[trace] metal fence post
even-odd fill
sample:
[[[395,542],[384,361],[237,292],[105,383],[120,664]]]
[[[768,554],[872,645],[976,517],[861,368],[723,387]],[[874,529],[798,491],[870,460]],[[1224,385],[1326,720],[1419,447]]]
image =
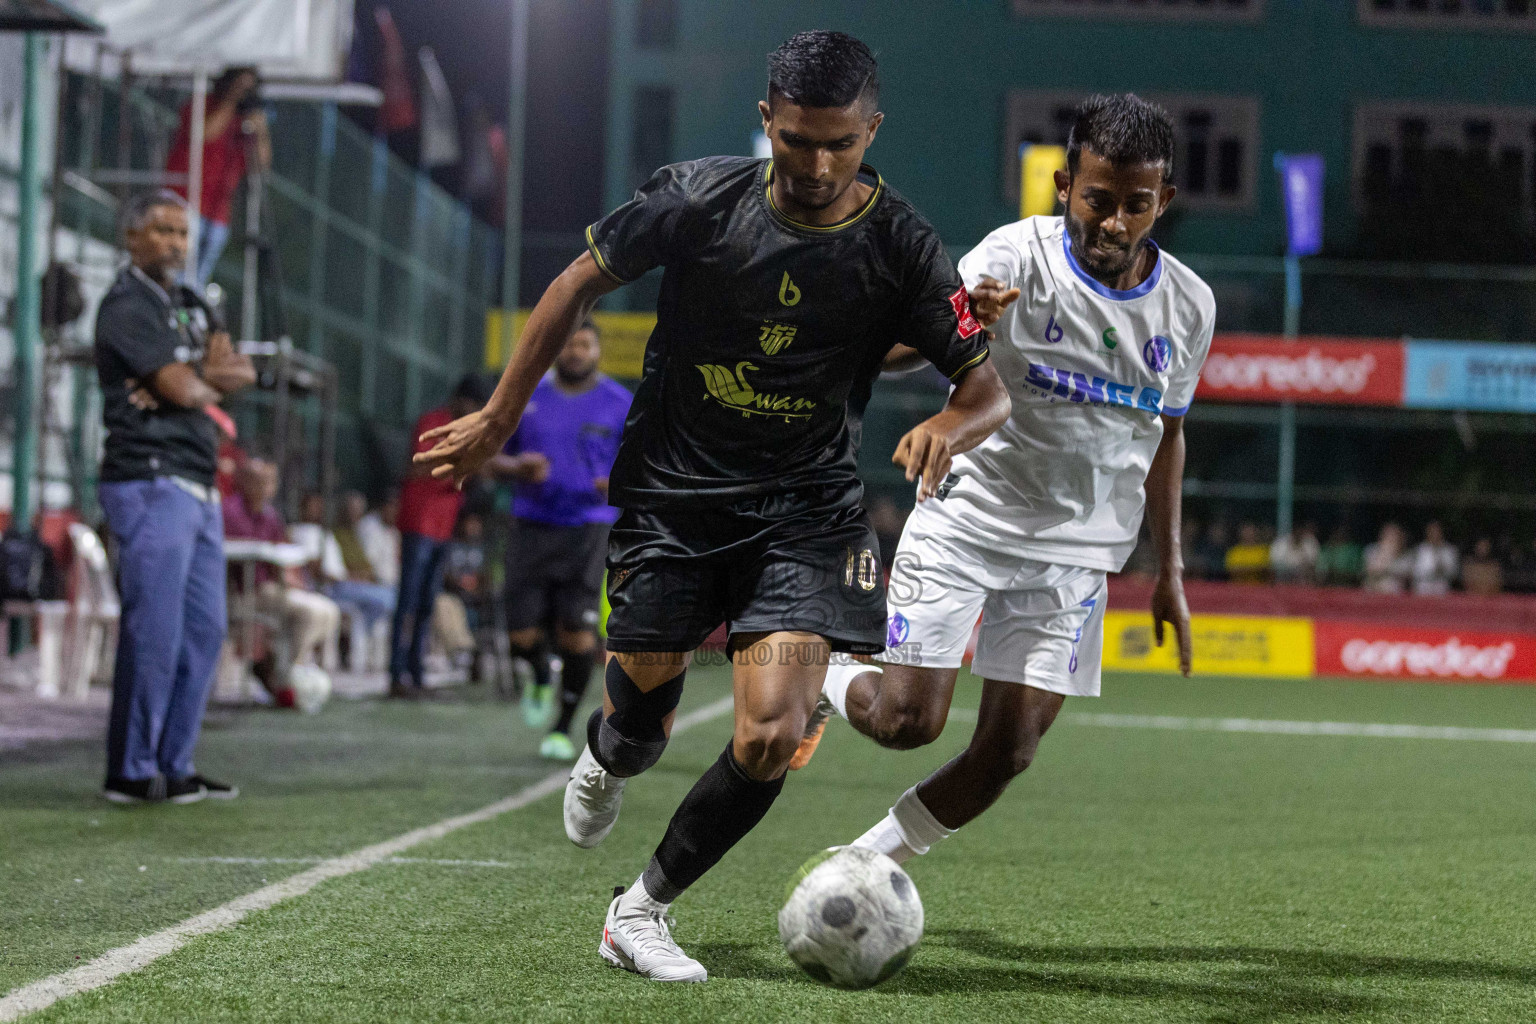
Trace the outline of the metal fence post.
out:
[[[18,217],[17,278],[15,296],[15,372],[14,449],[12,457],[12,528],[29,531],[32,518],[32,483],[37,451],[36,395],[40,330],[40,286],[36,265],[36,240],[41,192],[39,165],[40,142],[38,117],[41,35],[30,31],[24,39],[24,76],[18,193]]]
[[[1294,402],[1283,402],[1279,409],[1279,454],[1277,476],[1276,532],[1278,536],[1289,535],[1293,525],[1296,445],[1296,412]],[[1285,260],[1284,338],[1293,343],[1299,335],[1299,321],[1302,297],[1299,256],[1287,255]]]

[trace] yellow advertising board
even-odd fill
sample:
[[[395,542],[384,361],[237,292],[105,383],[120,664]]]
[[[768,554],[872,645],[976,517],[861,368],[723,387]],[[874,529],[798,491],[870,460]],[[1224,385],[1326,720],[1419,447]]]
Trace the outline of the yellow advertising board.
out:
[[[1025,145],[1020,147],[1020,219],[1035,215],[1048,216],[1056,212],[1058,191],[1054,179],[1055,172],[1068,166],[1066,147],[1050,145]]]
[[[1310,678],[1314,671],[1314,637],[1312,620],[1298,617],[1228,616],[1197,614],[1192,617],[1191,632],[1194,673],[1262,677]],[[1177,643],[1170,629],[1165,627],[1164,646],[1156,647],[1151,618],[1147,611],[1109,611],[1105,614],[1103,664],[1104,669],[1146,672],[1178,672]]]
[[[650,312],[611,312],[595,311],[591,316],[601,332],[602,342],[601,370],[612,377],[635,380],[641,376],[646,343],[655,324],[655,314]],[[485,341],[485,366],[489,369],[499,369],[505,366],[512,352],[502,352],[502,309],[487,309]],[[513,350],[521,336],[531,310],[519,309],[513,319]]]

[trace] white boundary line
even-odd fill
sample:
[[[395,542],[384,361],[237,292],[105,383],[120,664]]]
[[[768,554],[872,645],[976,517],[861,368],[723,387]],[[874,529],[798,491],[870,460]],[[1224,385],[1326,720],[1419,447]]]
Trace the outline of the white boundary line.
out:
[[[174,858],[173,863],[190,864],[208,864],[252,866],[302,864],[318,864],[328,859],[320,856],[296,857],[265,857],[209,856]],[[520,866],[512,862],[493,860],[442,859],[403,857],[388,857],[378,863],[397,865],[412,864],[459,867],[511,868]]]
[[[1143,715],[1067,713],[1061,719],[1070,724],[1102,727],[1178,731],[1315,736],[1494,742],[1536,744],[1536,730],[1442,726],[1360,722],[1304,721],[1239,718],[1209,718]],[[977,719],[976,709],[958,708],[950,710],[949,718],[973,722]]]
[[[193,937],[230,928],[249,914],[305,894],[323,881],[360,872],[418,845],[524,807],[563,788],[570,770],[562,768],[508,797],[471,812],[446,819],[320,863],[310,869],[240,897],[105,954],[79,967],[29,983],[0,998],[0,1022],[8,1022],[48,1007],[62,999],[106,985],[122,975],[136,971],[184,946]],[[676,718],[673,736],[731,711],[734,698],[725,697]]]

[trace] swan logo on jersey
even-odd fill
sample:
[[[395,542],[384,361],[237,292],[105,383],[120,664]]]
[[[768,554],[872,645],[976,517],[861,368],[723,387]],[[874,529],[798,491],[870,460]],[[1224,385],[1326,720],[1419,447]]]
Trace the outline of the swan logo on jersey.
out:
[[[1144,344],[1142,352],[1146,365],[1156,373],[1162,373],[1168,370],[1171,363],[1171,342],[1163,336],[1153,336]]]
[[[887,647],[897,647],[905,643],[908,638],[910,630],[910,624],[907,618],[900,612],[893,612],[888,620],[887,639],[886,643]]]
[[[1043,340],[1050,344],[1056,344],[1061,342],[1064,337],[1064,330],[1052,316],[1050,316],[1043,335]]]
[[[810,419],[817,402],[813,400],[758,391],[747,379],[744,371],[760,369],[754,364],[746,360],[736,363],[734,371],[729,367],[711,364],[696,364],[697,368],[703,376],[708,395],[724,407],[739,412],[745,417],[756,415],[771,417],[782,417],[786,423],[795,419]]]
[[[1050,397],[1053,402],[1058,397],[1074,402],[1110,406],[1123,406],[1154,414],[1161,413],[1162,391],[1155,387],[1134,385],[1055,368],[1046,365],[1030,363],[1026,375],[1026,384],[1036,389],[1039,394]]]
[[[1119,341],[1116,329],[1113,327],[1107,327],[1102,334],[1102,341],[1106,348],[1113,350],[1117,347]]]
[[[968,290],[962,285],[954,294],[949,297],[949,301],[955,312],[958,320],[957,330],[961,338],[967,339],[980,332],[982,328],[971,311]]]

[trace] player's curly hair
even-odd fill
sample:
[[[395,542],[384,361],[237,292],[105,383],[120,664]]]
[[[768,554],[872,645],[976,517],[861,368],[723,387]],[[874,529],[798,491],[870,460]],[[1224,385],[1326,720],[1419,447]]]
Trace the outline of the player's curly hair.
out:
[[[877,61],[869,47],[855,37],[838,31],[814,30],[797,33],[768,55],[768,100],[770,104],[781,98],[800,106],[819,108],[842,108],[862,99],[870,109],[878,105],[879,87]]]
[[[1091,96],[1078,107],[1068,140],[1067,155],[1069,171],[1075,174],[1084,147],[1115,164],[1162,162],[1164,181],[1172,177],[1174,158],[1174,131],[1171,119],[1164,109],[1131,93]]]

